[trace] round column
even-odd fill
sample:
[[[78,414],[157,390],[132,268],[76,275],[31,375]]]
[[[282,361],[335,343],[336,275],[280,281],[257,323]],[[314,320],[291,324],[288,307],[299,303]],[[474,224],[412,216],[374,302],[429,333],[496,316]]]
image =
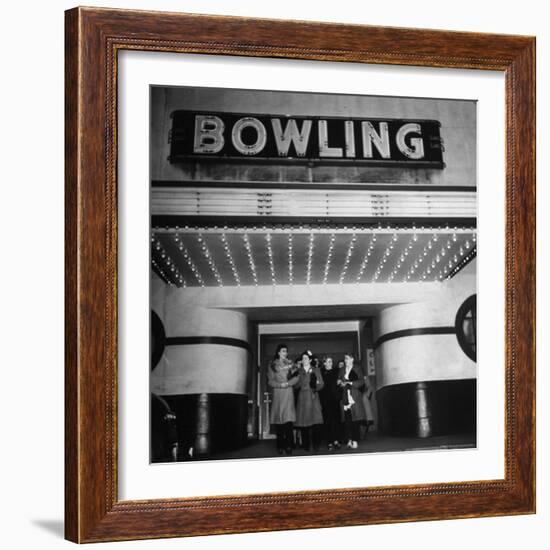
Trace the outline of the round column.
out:
[[[457,313],[468,294],[447,292],[443,289],[431,302],[421,302],[392,306],[381,311],[376,321],[375,359],[377,368],[377,398],[381,432],[391,435],[425,437],[456,432],[475,430],[476,382],[477,370],[476,363],[469,358],[459,344],[455,323]]]
[[[192,456],[207,455],[218,450],[239,446],[246,442],[247,432],[247,378],[249,362],[248,324],[246,314],[229,310],[188,306],[179,300],[179,294],[174,292],[164,304],[163,319],[166,336],[166,345],[162,359],[151,374],[151,390],[167,400],[177,416],[181,452]]]
[[[415,389],[415,398],[417,413],[417,425],[416,434],[418,437],[425,438],[432,435],[433,428],[432,419],[428,402],[428,384],[425,382],[417,382]]]

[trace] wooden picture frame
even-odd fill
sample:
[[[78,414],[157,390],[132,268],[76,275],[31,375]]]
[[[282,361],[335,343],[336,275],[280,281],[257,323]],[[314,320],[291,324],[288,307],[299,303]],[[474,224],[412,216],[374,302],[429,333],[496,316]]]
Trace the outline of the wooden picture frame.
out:
[[[210,16],[87,8],[75,8],[66,12],[66,163],[65,174],[66,196],[66,391],[65,396],[66,538],[76,543],[305,528],[535,513],[535,41],[534,37]],[[505,307],[506,329],[505,371],[506,389],[505,434],[505,478],[452,483],[307,491],[288,493],[133,501],[119,501],[117,485],[117,54],[122,50],[134,50],[263,57],[500,71],[505,74],[506,114],[506,286]]]

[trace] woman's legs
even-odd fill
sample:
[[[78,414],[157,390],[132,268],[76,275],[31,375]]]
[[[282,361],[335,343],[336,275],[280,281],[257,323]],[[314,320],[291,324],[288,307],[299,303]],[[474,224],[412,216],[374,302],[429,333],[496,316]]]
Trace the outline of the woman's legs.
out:
[[[330,420],[331,424],[331,437],[329,441],[338,446],[341,438],[341,424],[340,417],[341,413],[339,408],[335,407],[332,415]]]
[[[281,454],[284,452],[285,446],[285,424],[277,424],[275,425],[276,431],[276,445],[278,453]]]
[[[290,455],[294,446],[293,435],[293,422],[287,422],[287,423],[275,425],[276,433],[276,443],[277,451],[281,454],[286,451]]]
[[[319,448],[321,443],[323,431],[323,424],[318,424],[307,427],[301,427],[302,446],[305,451],[310,451],[311,445],[316,452]]]
[[[313,448],[316,452],[319,448],[321,443],[322,437],[323,426],[322,424],[319,424],[312,426],[311,431],[312,429],[312,438]]]
[[[341,447],[340,446],[340,443],[342,439],[342,433],[341,414],[339,410],[338,410],[334,418],[334,443],[337,448]]]
[[[305,451],[309,451],[310,450],[311,440],[311,427],[301,427],[302,446]]]
[[[327,414],[324,425],[325,431],[325,435],[327,443],[330,447],[334,441],[338,439],[336,432],[336,425],[335,418],[331,415]]]
[[[349,448],[358,448],[359,432],[359,422],[352,420],[352,415],[351,411],[347,410],[344,414],[344,429],[345,439]]]
[[[356,443],[359,441],[360,437],[360,422],[358,421],[354,421],[350,424],[352,424],[351,431],[352,429],[352,440]]]
[[[352,440],[352,426],[351,413],[348,409],[344,413],[344,441],[349,444]]]
[[[293,437],[293,426],[292,422],[288,422],[283,425],[284,431],[284,448],[287,454],[291,454],[294,446]]]
[[[339,442],[342,436],[341,429],[341,419],[340,421],[341,414],[340,407],[338,402],[333,402],[329,407],[328,403],[323,411],[324,423],[324,431],[328,448],[331,449],[335,446],[339,449]]]

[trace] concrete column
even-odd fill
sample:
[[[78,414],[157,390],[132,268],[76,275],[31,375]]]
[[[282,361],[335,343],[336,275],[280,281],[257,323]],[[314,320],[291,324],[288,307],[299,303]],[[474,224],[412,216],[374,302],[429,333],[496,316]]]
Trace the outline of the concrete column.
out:
[[[248,407],[247,378],[249,362],[248,324],[246,314],[229,310],[195,307],[180,303],[179,297],[183,294],[176,292],[167,292],[162,313],[166,334],[166,345],[163,357],[151,375],[151,390],[165,398],[170,404],[177,416],[181,448],[187,453],[192,446],[194,455],[206,455],[216,450],[238,446],[246,441],[247,411]]]
[[[194,451],[196,455],[207,455],[210,451],[210,403],[209,394],[203,393],[198,396],[197,407],[197,418],[195,444]]]
[[[448,285],[442,285],[440,293],[434,293],[433,299],[389,307],[381,311],[376,319],[375,344],[375,358],[377,373],[377,395],[380,431],[393,435],[406,435],[424,437],[465,429],[475,429],[475,380],[477,376],[477,365],[464,352],[458,342],[455,325],[458,310],[466,298],[475,292],[475,280],[467,279]],[[460,419],[474,417],[473,428],[466,426]]]
[[[477,373],[476,363],[465,354],[458,343],[455,326],[456,313],[467,296],[446,300],[443,294],[433,300],[400,305],[387,308],[381,311],[376,320],[375,355],[377,370],[377,388],[398,384],[445,380],[456,380],[476,377]]]
[[[431,413],[428,401],[428,385],[424,382],[418,382],[415,389],[417,410],[417,428],[416,432],[418,437],[424,438],[432,436],[432,430]]]

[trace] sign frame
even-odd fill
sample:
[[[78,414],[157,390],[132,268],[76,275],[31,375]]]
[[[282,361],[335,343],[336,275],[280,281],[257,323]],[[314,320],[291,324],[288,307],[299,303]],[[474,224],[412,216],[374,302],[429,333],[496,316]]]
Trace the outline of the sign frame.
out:
[[[308,164],[312,166],[324,164],[342,164],[436,168],[441,169],[445,167],[443,156],[444,145],[439,131],[441,124],[438,120],[415,119],[383,119],[374,117],[296,116],[273,114],[218,112],[201,112],[181,109],[171,113],[172,127],[170,134],[171,151],[169,162],[173,163],[197,160],[203,161],[244,162],[248,160],[276,164]],[[242,142],[241,138],[234,135],[236,126],[244,120],[244,124],[256,125],[263,134],[252,136],[260,146],[255,150]],[[373,131],[377,137],[385,136],[383,143],[387,150],[382,153],[374,140],[366,138],[364,127],[365,123],[370,124],[369,130]],[[410,148],[408,134],[421,141],[422,158],[412,158],[414,149]],[[201,124],[216,121],[218,127],[216,132],[213,128],[204,130],[202,139],[211,141],[210,145],[201,143],[201,133],[197,121],[200,116]],[[321,131],[324,132],[325,151],[321,151]],[[398,140],[399,131],[408,126],[408,131]],[[297,151],[299,141],[305,144],[302,153]],[[366,154],[364,150],[366,141],[370,144],[370,151]],[[235,146],[234,139],[240,139],[240,151]],[[296,133],[293,140],[288,126]],[[337,142],[334,141],[335,127],[337,132]],[[345,129],[349,129],[351,135],[345,135]],[[219,138],[219,144],[214,143],[215,136]],[[279,127],[276,132],[275,121]],[[284,145],[280,143],[286,137]],[[381,130],[384,124],[385,133]],[[194,116],[194,121],[188,120]]]

